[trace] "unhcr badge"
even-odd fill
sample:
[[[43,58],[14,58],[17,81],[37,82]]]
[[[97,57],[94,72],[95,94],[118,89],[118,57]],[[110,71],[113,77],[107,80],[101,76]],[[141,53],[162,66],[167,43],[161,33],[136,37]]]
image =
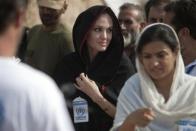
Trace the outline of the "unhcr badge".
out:
[[[74,119],[74,123],[78,123],[87,122],[89,121],[88,104],[86,100],[80,97],[78,97],[74,99],[73,102],[73,107]]]
[[[196,120],[190,119],[186,119],[184,120],[180,120],[177,122],[178,126],[178,131],[196,131]]]

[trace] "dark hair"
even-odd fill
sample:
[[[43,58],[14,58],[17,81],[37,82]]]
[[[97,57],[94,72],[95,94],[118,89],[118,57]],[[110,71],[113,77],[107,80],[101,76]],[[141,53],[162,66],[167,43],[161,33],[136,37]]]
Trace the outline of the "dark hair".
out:
[[[136,19],[138,22],[142,22],[144,19],[143,9],[140,5],[131,3],[123,3],[125,4],[121,5],[119,9],[121,10],[119,11],[128,10],[126,9],[131,10],[137,10],[139,13]]]
[[[165,9],[167,12],[173,12],[174,14],[174,16],[171,22],[171,23],[174,27],[177,33],[178,32],[179,32],[181,28],[185,27],[189,28],[190,32],[190,34],[195,40],[196,38],[196,14],[195,16],[196,12],[196,0],[178,0],[180,1],[176,1],[169,4]]]
[[[172,29],[167,26],[163,24],[155,24],[148,28],[142,33],[140,38],[138,42],[138,45],[136,49],[137,54],[141,54],[143,47],[151,42],[157,41],[161,41],[167,44],[173,52],[178,48],[179,48],[179,44],[177,38],[172,30]]]
[[[18,15],[18,13],[19,9],[24,8],[26,8],[28,3],[28,0],[0,0],[0,33],[4,32],[8,25],[14,21],[15,21]]]
[[[163,6],[170,2],[170,0],[150,0],[147,2],[146,3],[144,8],[145,10],[146,21],[148,19],[149,15],[150,8],[153,7]]]
[[[167,12],[174,12],[175,3],[177,2],[173,1],[171,2],[164,7],[164,11]]]

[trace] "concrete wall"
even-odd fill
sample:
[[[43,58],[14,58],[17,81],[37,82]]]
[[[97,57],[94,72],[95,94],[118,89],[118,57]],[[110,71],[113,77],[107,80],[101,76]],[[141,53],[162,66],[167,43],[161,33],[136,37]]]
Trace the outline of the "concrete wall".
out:
[[[67,10],[63,16],[62,17],[62,23],[66,25],[69,28],[67,29],[72,29],[74,23],[76,18],[80,12],[81,12],[87,8],[93,5],[102,4],[106,4],[112,8],[116,14],[118,13],[118,9],[121,4],[125,2],[139,3],[143,4],[148,0],[69,0],[69,5]],[[40,23],[40,19],[39,18],[37,4],[36,0],[29,0],[31,1],[29,5],[28,12],[26,18],[26,25],[29,27],[31,27],[36,24]]]
[[[105,3],[112,8],[116,15],[118,15],[119,11],[119,7],[124,3],[128,2],[131,3],[144,5],[145,4],[147,0],[105,0]]]

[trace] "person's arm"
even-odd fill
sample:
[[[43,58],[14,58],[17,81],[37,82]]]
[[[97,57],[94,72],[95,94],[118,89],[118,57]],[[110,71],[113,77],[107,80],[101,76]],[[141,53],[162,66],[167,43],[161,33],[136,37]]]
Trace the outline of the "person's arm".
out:
[[[135,125],[131,123],[127,120],[125,120],[125,122],[119,127],[118,131],[135,131]]]
[[[129,115],[127,117],[123,123],[119,128],[118,131],[135,131],[135,128],[136,126],[141,127],[145,127],[154,119],[155,115],[151,109],[147,108],[141,108],[143,109],[139,109],[133,112]]]
[[[110,116],[111,116],[113,119],[116,111],[116,107],[113,104],[103,97],[103,95],[101,94],[97,85],[94,81],[89,79],[87,75],[86,77],[84,73],[81,73],[79,77],[76,78],[76,83],[78,84],[75,84],[76,88],[77,88],[83,92],[91,98],[93,102],[94,102],[99,105],[99,107],[103,110]]]
[[[101,95],[101,96],[98,97],[100,98],[95,98],[93,101],[100,106],[102,110],[103,110],[109,115],[113,118],[114,118],[116,111],[116,107],[110,102]]]

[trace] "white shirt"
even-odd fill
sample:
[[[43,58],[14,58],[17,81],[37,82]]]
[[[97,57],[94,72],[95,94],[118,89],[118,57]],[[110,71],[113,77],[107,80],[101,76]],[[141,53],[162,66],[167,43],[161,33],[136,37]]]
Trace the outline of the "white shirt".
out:
[[[191,63],[187,65],[185,69],[187,74],[194,76],[196,76],[196,60]]]
[[[66,109],[63,96],[59,90],[56,85],[49,77],[42,73],[38,71],[33,69],[25,64],[19,63],[10,58],[4,58],[0,57],[0,131],[74,131]]]

